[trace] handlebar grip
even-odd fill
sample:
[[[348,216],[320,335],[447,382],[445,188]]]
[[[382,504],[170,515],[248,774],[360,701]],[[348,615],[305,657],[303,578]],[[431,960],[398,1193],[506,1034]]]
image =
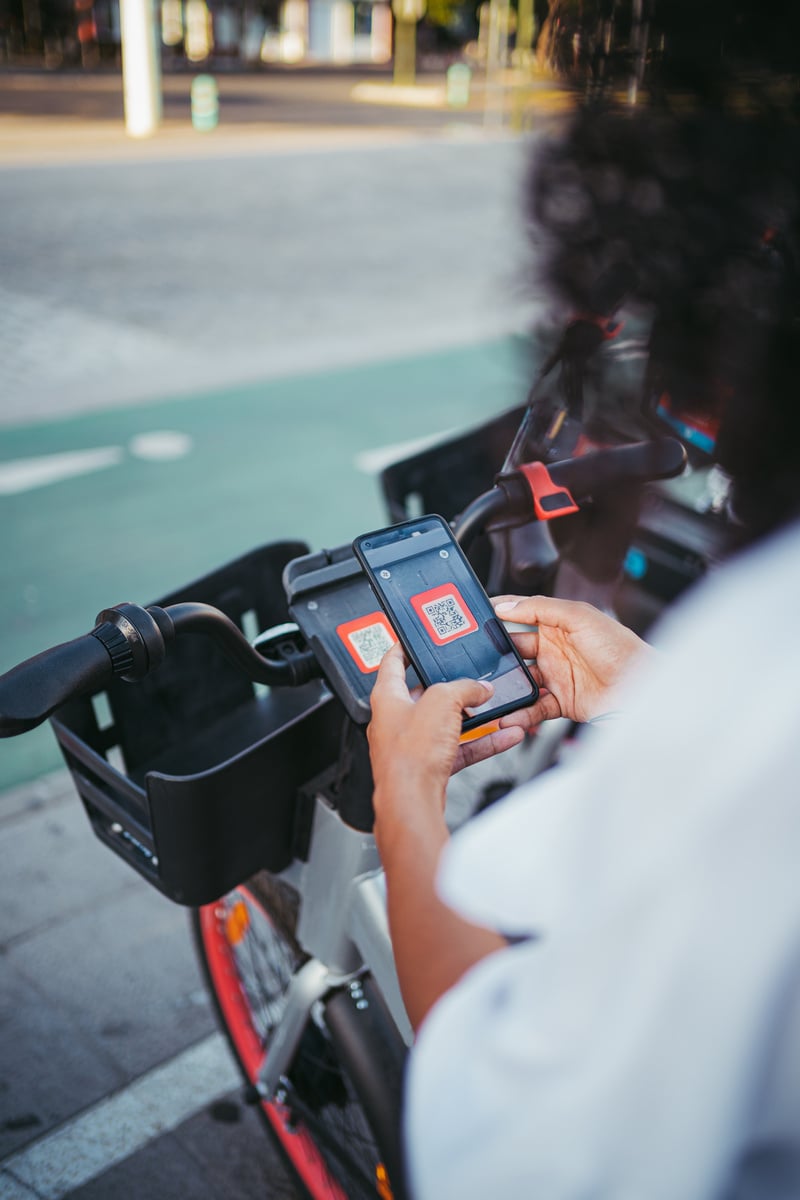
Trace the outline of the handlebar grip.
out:
[[[684,469],[687,460],[686,449],[676,438],[666,437],[590,452],[582,456],[549,464],[548,469],[553,482],[567,488],[578,501],[598,491],[628,483],[641,483],[674,477]]]
[[[250,679],[273,686],[299,686],[320,675],[320,668],[313,653],[299,649],[285,658],[270,659],[254,650],[238,626],[222,612],[207,604],[184,602],[165,609],[125,603],[100,612],[93,632],[45,651],[0,676],[0,737],[14,737],[39,725],[68,700],[105,688],[115,676],[127,681],[139,681],[160,665],[174,636],[188,631],[212,637],[235,665]]]
[[[685,469],[687,457],[683,444],[677,438],[666,437],[658,439],[597,450],[578,457],[546,464],[550,483],[563,490],[571,506],[621,487],[675,477]],[[494,487],[474,500],[462,513],[456,525],[456,538],[465,550],[484,529],[506,527],[532,520],[536,511],[536,498],[533,494],[531,481],[523,467],[498,476]],[[574,512],[574,506],[565,510]]]
[[[88,634],[47,650],[13,668],[0,678],[0,737],[10,737],[24,733],[42,723],[59,707],[70,699],[101,689],[108,684],[114,672],[111,656],[105,646],[97,637]]]

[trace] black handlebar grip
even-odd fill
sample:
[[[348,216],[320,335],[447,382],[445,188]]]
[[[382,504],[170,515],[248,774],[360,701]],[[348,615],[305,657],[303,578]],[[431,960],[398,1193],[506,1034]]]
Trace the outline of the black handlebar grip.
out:
[[[88,634],[45,651],[15,667],[0,678],[0,737],[11,737],[25,732],[44,722],[56,709],[70,699],[101,689],[108,684],[113,674],[112,659],[104,644],[96,637]]]
[[[550,464],[548,470],[553,482],[569,489],[577,501],[596,492],[626,484],[671,478],[681,473],[685,467],[687,459],[686,451],[681,442],[674,438],[666,437],[658,439],[590,452],[583,456]]]

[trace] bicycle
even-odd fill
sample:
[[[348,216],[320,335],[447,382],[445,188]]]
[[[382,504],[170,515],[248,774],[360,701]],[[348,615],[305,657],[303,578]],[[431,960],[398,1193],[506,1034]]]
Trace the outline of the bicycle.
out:
[[[299,1181],[312,1197],[405,1196],[400,1125],[403,1068],[411,1034],[394,971],[381,869],[372,835],[371,779],[365,733],[370,693],[381,645],[369,623],[376,605],[349,546],[314,553],[302,542],[283,542],[262,548],[146,608],[126,603],[102,611],[92,632],[37,656],[0,678],[0,736],[15,736],[50,718],[95,835],[167,898],[190,908],[196,946],[217,1011],[248,1088]],[[458,516],[456,534],[486,578],[494,584],[549,584],[586,533],[581,521],[591,515],[590,541],[600,527],[613,534],[614,554],[601,573],[620,575],[631,532],[630,499],[648,480],[676,478],[685,468],[685,446],[674,437],[589,449],[561,458],[564,445],[575,447],[580,420],[567,404],[554,414],[536,393],[529,402],[474,431],[385,471],[381,481],[391,517],[414,504],[435,508],[436,492]],[[545,737],[527,771],[543,770],[554,759],[555,743]],[[605,594],[606,583],[581,559],[582,580]],[[251,645],[241,630],[253,619],[262,631]],[[550,528],[578,523],[559,545]],[[353,642],[342,631],[356,623],[362,635]]]

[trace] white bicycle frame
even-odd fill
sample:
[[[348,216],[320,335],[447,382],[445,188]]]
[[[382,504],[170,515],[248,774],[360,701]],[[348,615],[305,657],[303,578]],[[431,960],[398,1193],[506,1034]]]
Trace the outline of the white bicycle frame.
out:
[[[311,956],[290,980],[284,1012],[272,1035],[257,1085],[262,1098],[271,1099],[279,1094],[308,1021],[313,1018],[315,1006],[331,989],[349,985],[357,1005],[369,1003],[360,993],[362,976],[368,970],[380,991],[403,1041],[410,1047],[414,1035],[401,997],[388,924],[385,877],[373,836],[349,827],[323,796],[317,794],[307,861],[296,860],[277,876],[295,888],[301,900],[296,935],[300,947]],[[564,720],[549,721],[537,736],[525,759],[524,776],[532,777],[553,763],[571,723]]]
[[[294,975],[288,988],[285,1008],[273,1035],[259,1075],[257,1089],[265,1100],[278,1095],[315,1006],[331,989],[349,985],[351,990],[360,991],[360,979],[366,969],[371,973],[407,1046],[414,1036],[400,994],[387,920],[385,879],[373,836],[347,826],[320,794],[316,800],[307,862],[297,860],[277,876],[292,885],[301,897],[296,936],[301,948],[311,956]],[[369,1002],[356,996],[356,1004]]]

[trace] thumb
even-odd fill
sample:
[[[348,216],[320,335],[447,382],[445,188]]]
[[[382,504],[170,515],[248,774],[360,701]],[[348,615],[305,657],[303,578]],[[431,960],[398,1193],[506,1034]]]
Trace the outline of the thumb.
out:
[[[430,706],[456,713],[460,716],[466,709],[484,704],[490,699],[494,692],[493,686],[489,682],[466,678],[435,685],[427,690],[431,699]]]

